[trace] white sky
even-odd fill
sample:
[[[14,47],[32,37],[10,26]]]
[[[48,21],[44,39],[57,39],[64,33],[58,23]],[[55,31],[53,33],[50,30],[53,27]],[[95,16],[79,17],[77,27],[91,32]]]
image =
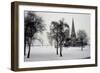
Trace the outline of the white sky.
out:
[[[77,14],[74,14],[74,13],[53,13],[53,12],[35,12],[38,16],[42,17],[44,21],[44,23],[47,26],[47,29],[49,29],[49,27],[51,24],[52,21],[59,21],[61,19],[64,18],[64,22],[68,23],[70,27],[70,30],[72,28],[72,17],[74,20],[75,31],[77,32],[80,29],[80,30],[84,30],[87,33],[88,37],[90,33],[90,14],[79,14],[77,13]],[[49,30],[48,31],[49,31]]]

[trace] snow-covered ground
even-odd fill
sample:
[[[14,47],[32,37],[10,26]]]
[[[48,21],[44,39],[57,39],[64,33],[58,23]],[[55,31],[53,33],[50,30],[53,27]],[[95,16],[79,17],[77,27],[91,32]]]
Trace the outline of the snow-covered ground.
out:
[[[89,46],[85,46],[83,49],[83,51],[81,51],[81,47],[63,47],[63,51],[62,52],[63,56],[61,57],[58,55],[56,55],[56,48],[55,48],[51,46],[33,46],[35,47],[31,47],[30,59],[29,57],[28,59],[26,56],[24,58],[25,62],[30,61],[46,61],[50,60],[48,61],[53,60],[65,60],[78,59],[89,59],[90,57],[90,47]],[[28,52],[28,49],[27,50]]]

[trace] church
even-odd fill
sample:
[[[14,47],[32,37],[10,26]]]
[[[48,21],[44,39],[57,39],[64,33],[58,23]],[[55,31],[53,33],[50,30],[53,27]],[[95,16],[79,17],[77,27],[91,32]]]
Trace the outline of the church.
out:
[[[87,45],[88,44],[87,41],[83,42],[77,37],[75,30],[74,19],[72,19],[72,29],[71,29],[71,34],[69,35],[69,37],[66,37],[64,45],[66,48],[67,46],[81,46],[81,45]],[[65,34],[67,34],[66,32]],[[69,30],[70,31],[70,29]],[[69,32],[70,33],[70,32]]]
[[[71,29],[71,34],[69,35],[69,37],[66,38],[64,46],[76,46],[77,42],[78,42],[77,37],[76,38],[75,25],[74,25],[74,19],[72,19],[72,29]],[[69,30],[70,31],[70,29]],[[70,33],[70,32],[69,33]]]

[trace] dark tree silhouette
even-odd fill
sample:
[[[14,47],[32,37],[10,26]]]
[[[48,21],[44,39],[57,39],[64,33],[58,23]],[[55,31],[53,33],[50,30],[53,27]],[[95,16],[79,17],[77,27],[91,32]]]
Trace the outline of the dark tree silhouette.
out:
[[[80,39],[81,47],[81,51],[83,51],[84,44],[84,40],[87,40],[87,35],[85,31],[83,30],[79,30],[77,34],[78,36],[79,41]]]
[[[58,56],[58,48],[60,48],[60,56],[62,56],[62,48],[64,44],[65,38],[66,38],[65,35],[65,31],[67,30],[63,29],[66,27],[69,28],[69,25],[66,23],[64,23],[64,19],[60,20],[58,22],[54,21],[52,21],[50,28],[52,34],[52,38],[56,41],[56,52]]]
[[[56,45],[54,46],[57,48],[56,52],[58,56],[58,25],[60,24],[56,23],[58,22],[52,21],[50,28],[51,32],[51,37],[56,41]]]
[[[68,33],[64,33],[67,31],[63,28],[66,28],[66,26],[69,30],[69,25],[66,23],[64,23],[64,19],[63,19],[59,21],[59,27],[58,25],[59,30],[58,28],[59,32],[58,31],[59,42],[60,52],[60,56],[62,56],[62,49],[64,45],[65,40]]]
[[[41,17],[37,16],[34,12],[30,11],[25,11],[28,13],[25,13],[24,20],[24,37],[25,35],[24,40],[24,55],[26,55],[26,46],[27,44],[29,48],[27,58],[31,57],[30,56],[31,45],[33,40],[35,39],[34,35],[36,34],[34,33],[41,32],[45,29],[44,28],[43,21]]]

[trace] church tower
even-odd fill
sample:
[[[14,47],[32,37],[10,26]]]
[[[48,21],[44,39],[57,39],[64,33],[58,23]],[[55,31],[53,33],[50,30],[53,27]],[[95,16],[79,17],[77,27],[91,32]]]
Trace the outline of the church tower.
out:
[[[72,27],[71,34],[71,38],[76,38],[75,28],[74,23],[74,19],[72,19]]]
[[[72,19],[72,24],[71,37],[71,45],[74,46],[75,46],[76,42],[76,36],[74,23],[74,19]]]

